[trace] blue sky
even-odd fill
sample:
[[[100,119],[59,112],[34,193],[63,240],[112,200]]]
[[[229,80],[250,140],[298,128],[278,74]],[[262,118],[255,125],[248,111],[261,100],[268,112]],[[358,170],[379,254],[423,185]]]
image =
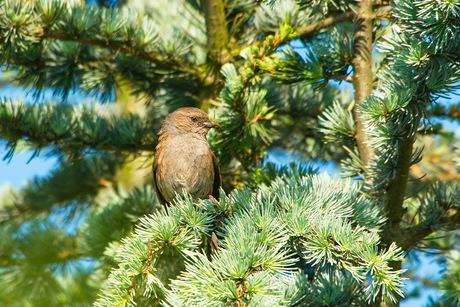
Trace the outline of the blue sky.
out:
[[[30,151],[21,152],[14,155],[9,163],[3,159],[6,153],[5,147],[4,149],[3,145],[0,151],[0,156],[2,159],[0,162],[0,186],[7,184],[11,184],[13,187],[18,188],[22,187],[26,182],[36,176],[43,176],[49,173],[49,171],[57,164],[57,159],[53,157],[46,158],[44,155],[33,159],[29,162],[30,158],[34,152]]]

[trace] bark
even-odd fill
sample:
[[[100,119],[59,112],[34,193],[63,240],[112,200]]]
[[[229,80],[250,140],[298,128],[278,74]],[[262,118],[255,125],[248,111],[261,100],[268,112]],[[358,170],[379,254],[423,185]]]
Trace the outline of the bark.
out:
[[[354,34],[354,53],[352,61],[354,69],[353,83],[354,87],[354,97],[355,101],[354,114],[356,131],[355,138],[360,158],[366,167],[368,166],[373,154],[367,143],[369,138],[366,132],[364,120],[360,111],[361,105],[371,93],[373,89],[372,83],[373,79],[372,66],[372,47],[373,39],[372,34],[373,12],[374,0],[363,0],[358,2],[357,10],[354,20],[355,31]],[[406,165],[406,161],[400,161],[400,172],[395,181],[392,185],[394,189],[394,193],[388,194],[388,199],[391,200],[393,206],[391,215],[394,215],[395,219],[398,223],[396,228],[392,228],[393,224],[389,221],[382,234],[384,236],[394,230],[399,230],[399,222],[402,215],[402,203],[407,180],[408,167],[410,166],[410,154],[409,157],[409,165]],[[399,303],[394,304],[378,299],[372,306],[398,306]],[[392,265],[395,270],[401,267],[401,262],[395,262]],[[383,242],[384,247],[387,242]],[[412,145],[409,149],[412,150]],[[401,186],[396,185],[401,184]]]
[[[209,107],[214,104],[214,101],[219,94],[222,87],[222,80],[220,72],[221,68],[225,63],[233,61],[229,46],[229,32],[227,26],[224,3],[223,0],[203,0],[203,5],[207,36],[207,53],[208,61],[202,68],[200,81],[201,85],[201,89],[197,95],[198,99],[198,107],[205,110]]]
[[[206,26],[208,41],[208,56],[220,66],[231,60],[231,55],[229,51],[229,37],[225,15],[224,4],[222,0],[203,0],[203,5],[204,9]]]
[[[360,157],[364,164],[368,165],[372,153],[367,144],[368,138],[360,111],[360,106],[371,93],[373,76],[372,71],[372,32],[373,10],[374,0],[363,0],[358,3],[357,11],[354,21],[355,26],[354,41],[354,56],[352,61],[354,69],[354,75],[353,79],[354,89],[355,106],[354,110],[356,133],[355,137]]]
[[[407,183],[409,176],[409,170],[411,165],[411,161],[413,148],[413,144],[415,140],[415,136],[411,136],[403,139],[399,148],[396,148],[399,152],[397,164],[397,175],[390,185],[387,192],[387,204],[386,208],[388,213],[388,220],[387,225],[390,227],[394,226],[399,227],[404,212],[403,205]]]

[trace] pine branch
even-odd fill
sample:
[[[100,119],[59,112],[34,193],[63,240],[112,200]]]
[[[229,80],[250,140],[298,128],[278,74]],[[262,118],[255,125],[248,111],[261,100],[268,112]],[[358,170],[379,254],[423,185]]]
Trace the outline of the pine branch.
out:
[[[169,70],[178,73],[185,74],[192,78],[199,79],[200,71],[191,63],[177,57],[173,58],[172,54],[147,52],[129,46],[131,40],[121,41],[117,41],[106,39],[95,39],[73,36],[63,31],[56,31],[44,28],[38,29],[38,31],[42,33],[43,38],[74,42],[98,47],[112,51],[116,53],[122,53],[129,57],[133,57],[138,58],[150,63],[155,64],[155,68]]]
[[[354,12],[348,12],[341,14],[328,17],[321,21],[311,24],[307,26],[293,29],[296,34],[291,36],[286,36],[281,39],[279,37],[279,33],[275,32],[271,33],[278,38],[273,42],[271,50],[274,51],[280,46],[288,44],[292,41],[298,39],[307,38],[319,31],[325,28],[333,27],[333,26],[344,22],[353,20]],[[245,48],[258,47],[259,41],[251,46],[245,46]],[[235,52],[234,55],[238,55]]]
[[[402,259],[401,250],[395,245],[379,250],[377,246],[379,242],[378,230],[383,221],[380,209],[364,197],[360,197],[359,185],[355,182],[332,179],[326,175],[303,176],[295,171],[288,171],[257,191],[237,190],[227,196],[223,194],[219,204],[204,200],[195,205],[190,198],[178,199],[174,205],[141,220],[136,230],[124,239],[116,259],[119,265],[113,270],[95,305],[102,307],[122,304],[128,300],[134,303],[146,302],[152,304],[159,298],[164,298],[164,303],[174,306],[203,306],[244,303],[258,306],[262,297],[263,306],[278,306],[288,302],[292,305],[304,305],[305,298],[315,305],[369,303],[380,297],[393,301],[401,292],[403,270],[393,270],[388,263]],[[220,249],[209,258],[198,252],[203,236],[214,228],[216,218],[223,215],[227,216],[217,232],[224,235],[219,242]],[[185,267],[174,265],[177,270],[170,279],[165,278],[161,255],[166,256],[168,265],[174,259],[181,261],[185,259]],[[313,273],[312,279],[305,283],[296,281],[306,276],[304,271],[292,272],[301,263],[314,264],[309,268]],[[370,286],[357,291],[357,287],[370,275]],[[321,293],[334,291],[334,296],[310,295],[313,291]],[[182,257],[171,258],[171,252],[180,253]]]
[[[81,291],[86,294],[78,298],[79,302],[91,301],[94,294],[94,288],[89,287],[85,279],[81,279],[83,275],[88,276],[88,267],[82,269],[81,264],[82,258],[88,265],[89,258],[82,254],[77,247],[78,237],[65,231],[49,220],[57,220],[54,218],[45,217],[37,219],[29,219],[24,227],[15,228],[9,227],[9,231],[5,231],[5,227],[0,227],[2,246],[0,261],[1,270],[0,275],[2,282],[2,291],[0,298],[2,306],[9,306],[13,304],[21,306],[28,305],[27,301],[42,306],[71,305],[76,302],[75,291]],[[56,296],[61,297],[59,305]],[[4,223],[0,226],[11,226]]]
[[[346,12],[341,14],[328,17],[321,21],[304,27],[299,28],[295,29],[299,36],[298,38],[306,38],[319,31],[325,28],[331,27],[337,24],[352,20],[355,16],[354,12],[349,11],[351,12]]]
[[[141,151],[152,151],[155,145],[156,136],[152,127],[136,114],[130,114],[120,117],[104,116],[93,109],[74,107],[64,104],[33,105],[31,106],[16,102],[4,101],[0,103],[0,134],[2,138],[8,141],[8,146],[12,155],[19,140],[24,140],[38,149],[51,146],[58,150],[73,153],[80,152],[86,149],[133,152],[137,153]]]
[[[231,162],[228,153],[239,162],[246,172],[250,173],[250,170],[257,166],[265,154],[265,150],[268,144],[272,142],[273,131],[269,128],[269,119],[273,118],[275,111],[272,107],[268,106],[265,97],[267,91],[252,83],[257,76],[257,73],[251,64],[247,64],[246,67],[237,70],[234,65],[228,63],[222,67],[222,73],[226,79],[226,85],[222,91],[220,97],[223,103],[223,107],[219,117],[222,130],[216,143],[224,155],[220,161],[224,164]]]
[[[116,186],[105,191],[111,197],[97,198],[92,201],[91,205],[86,212],[87,216],[80,229],[79,235],[80,239],[79,246],[82,251],[91,257],[100,258],[110,249],[111,244],[120,242],[126,236],[133,231],[134,226],[141,218],[156,211],[164,209],[156,198],[154,189],[152,185],[145,185],[126,192],[122,187]]]
[[[122,260],[118,268],[112,270],[105,288],[101,292],[99,298],[94,305],[99,307],[108,306],[123,305],[125,301],[137,302],[142,301],[150,305],[157,305],[164,297],[166,290],[165,286],[183,270],[184,257],[192,255],[194,251],[199,249],[205,234],[209,232],[212,224],[212,211],[211,206],[204,208],[195,205],[190,197],[184,200],[178,200],[176,204],[166,210],[162,209],[149,216],[142,218],[133,233],[124,239],[116,260]]]
[[[409,249],[431,234],[438,230],[457,230],[460,225],[460,186],[457,181],[447,183],[435,183],[430,191],[420,198],[420,206],[418,210],[419,220],[418,224],[404,228],[395,229],[393,239],[405,250]]]
[[[366,133],[363,119],[360,113],[360,106],[371,93],[373,76],[372,71],[372,45],[373,41],[372,36],[373,10],[374,0],[364,0],[358,2],[357,13],[354,19],[355,28],[354,41],[354,54],[352,62],[354,67],[354,75],[353,79],[354,89],[355,106],[354,110],[356,130],[356,140],[359,154],[361,159],[366,166],[369,163],[372,153],[369,147],[366,143],[369,138]]]
[[[195,63],[196,55],[190,48],[193,38],[189,34],[172,41],[159,33],[158,25],[149,17],[140,18],[136,13],[114,8],[108,9],[98,9],[92,6],[70,8],[61,2],[56,1],[29,3],[25,5],[9,0],[4,3],[2,11],[16,13],[4,14],[5,18],[0,21],[0,41],[3,47],[0,53],[1,61],[9,68],[18,69],[20,73],[18,79],[22,84],[31,85],[39,92],[46,87],[53,87],[65,94],[78,87],[89,93],[107,95],[113,92],[119,79],[133,82],[144,93],[153,94],[169,80],[180,76],[183,83],[190,82],[196,84],[207,83],[207,70]],[[126,65],[129,60],[132,65]]]
[[[437,221],[436,225],[426,224],[425,223],[416,225],[408,228],[401,229],[397,229],[397,231],[393,231],[392,235],[393,240],[396,240],[396,242],[403,250],[407,250],[414,246],[422,240],[435,232],[440,225],[448,225],[457,230],[460,226],[460,210],[456,210],[448,215],[443,217]]]

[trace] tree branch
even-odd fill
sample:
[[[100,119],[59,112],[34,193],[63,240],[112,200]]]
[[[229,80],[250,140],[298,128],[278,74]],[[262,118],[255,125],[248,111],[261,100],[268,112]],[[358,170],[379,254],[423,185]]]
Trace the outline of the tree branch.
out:
[[[400,229],[397,234],[395,234],[394,238],[396,242],[402,249],[406,250],[436,231],[434,225],[428,224],[420,224],[404,229]],[[456,228],[460,228],[460,211],[456,210],[455,213],[442,217],[436,224],[438,225],[449,224]]]
[[[273,50],[282,45],[287,44],[293,40],[301,38],[306,38],[318,31],[325,28],[331,27],[337,24],[348,21],[352,20],[354,16],[354,12],[348,12],[341,14],[328,17],[323,20],[304,27],[300,27],[296,29],[298,36],[292,38],[287,40],[279,40],[274,43]]]
[[[358,1],[357,14],[354,19],[355,28],[354,39],[354,53],[352,61],[354,68],[354,75],[353,79],[354,89],[355,106],[354,110],[356,131],[356,139],[359,155],[364,164],[368,165],[371,155],[371,151],[367,144],[368,136],[365,131],[365,127],[360,110],[360,106],[371,93],[373,76],[372,71],[372,34],[373,10],[374,0],[364,0],[359,2]]]
[[[406,249],[410,246],[407,244],[413,244],[426,236],[425,232],[420,229],[421,233],[415,237],[419,239],[412,238],[414,234],[403,229],[401,223],[405,211],[403,206],[406,195],[406,189],[409,176],[409,172],[412,162],[413,145],[415,141],[416,137],[413,127],[418,127],[420,121],[414,118],[413,123],[407,124],[406,130],[404,135],[400,137],[399,147],[392,149],[398,153],[395,166],[395,177],[390,181],[385,194],[385,206],[388,220],[384,227],[382,234],[382,244],[388,245],[396,241],[399,246]],[[420,102],[416,100],[412,100],[413,105]]]
[[[33,144],[33,148],[39,151],[40,150],[49,147],[57,149],[60,151],[69,152],[81,152],[85,150],[90,149],[94,151],[98,151],[102,150],[107,151],[127,152],[134,153],[139,153],[139,151],[154,152],[153,147],[154,149],[153,143],[147,144],[148,143],[130,144],[119,144],[115,141],[113,141],[115,137],[107,136],[104,140],[93,138],[95,139],[72,137],[68,138],[64,136],[47,138],[46,136],[40,137],[27,131],[17,129],[13,130],[12,129],[7,133],[1,133],[0,137],[8,142],[8,146],[12,148],[13,152],[17,141],[21,139],[29,143]]]
[[[47,109],[37,105],[27,105],[10,101],[2,101],[0,105],[0,111],[2,115],[2,121],[0,121],[0,137],[8,142],[9,152],[14,152],[17,141],[22,139],[32,144],[38,150],[46,146],[52,146],[62,151],[78,153],[86,149],[133,152],[146,151],[153,151],[155,142],[157,138],[152,128],[152,123],[134,114],[110,118],[96,117],[93,110],[86,110],[70,109],[68,105],[48,105]],[[112,124],[115,119],[118,125]]]
[[[200,75],[199,70],[195,68],[192,64],[181,59],[175,58],[173,59],[171,55],[167,54],[153,53],[148,53],[137,50],[135,48],[129,47],[124,43],[105,40],[72,37],[68,33],[49,30],[43,30],[42,38],[44,38],[68,41],[94,46],[114,51],[123,53],[127,55],[131,55],[135,57],[149,62],[166,69],[177,70],[181,72],[186,73],[192,76],[199,77]]]
[[[303,38],[307,37],[320,30],[324,28],[330,27],[336,25],[336,24],[352,20],[354,16],[354,12],[349,11],[351,12],[346,12],[342,14],[329,17],[328,17],[321,21],[304,27],[297,28],[297,32],[299,35],[298,39],[299,38]]]
[[[409,171],[411,164],[413,145],[415,139],[415,135],[410,137],[406,137],[402,140],[399,148],[395,148],[399,153],[396,166],[396,176],[389,186],[386,194],[387,202],[386,207],[388,214],[388,221],[387,223],[388,227],[399,227],[404,212],[403,205],[407,183],[409,176]]]
[[[353,82],[353,77],[348,75],[329,75],[328,74],[327,79],[336,80],[344,81],[349,82]]]
[[[270,50],[275,51],[279,47],[283,45],[287,44],[294,40],[301,38],[306,38],[318,31],[325,28],[330,27],[343,22],[352,20],[355,12],[347,12],[342,14],[328,17],[323,20],[304,27],[300,27],[296,29],[298,35],[284,40],[279,39],[274,41],[272,46]],[[240,49],[236,49],[233,53],[234,56],[237,56],[241,51]],[[261,42],[258,41],[253,44],[244,48],[250,48],[257,45]],[[273,31],[272,35],[276,35],[278,33]]]

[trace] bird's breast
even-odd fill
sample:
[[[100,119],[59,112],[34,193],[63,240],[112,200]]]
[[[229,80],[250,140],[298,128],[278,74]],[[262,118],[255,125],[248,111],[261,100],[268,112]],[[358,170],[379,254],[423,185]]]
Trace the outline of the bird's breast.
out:
[[[157,166],[156,180],[159,189],[167,201],[171,201],[177,193],[181,195],[185,192],[191,194],[194,199],[205,199],[212,191],[214,176],[214,167],[213,156],[209,145],[205,139],[182,137],[177,136],[163,141],[154,159],[158,159]]]

